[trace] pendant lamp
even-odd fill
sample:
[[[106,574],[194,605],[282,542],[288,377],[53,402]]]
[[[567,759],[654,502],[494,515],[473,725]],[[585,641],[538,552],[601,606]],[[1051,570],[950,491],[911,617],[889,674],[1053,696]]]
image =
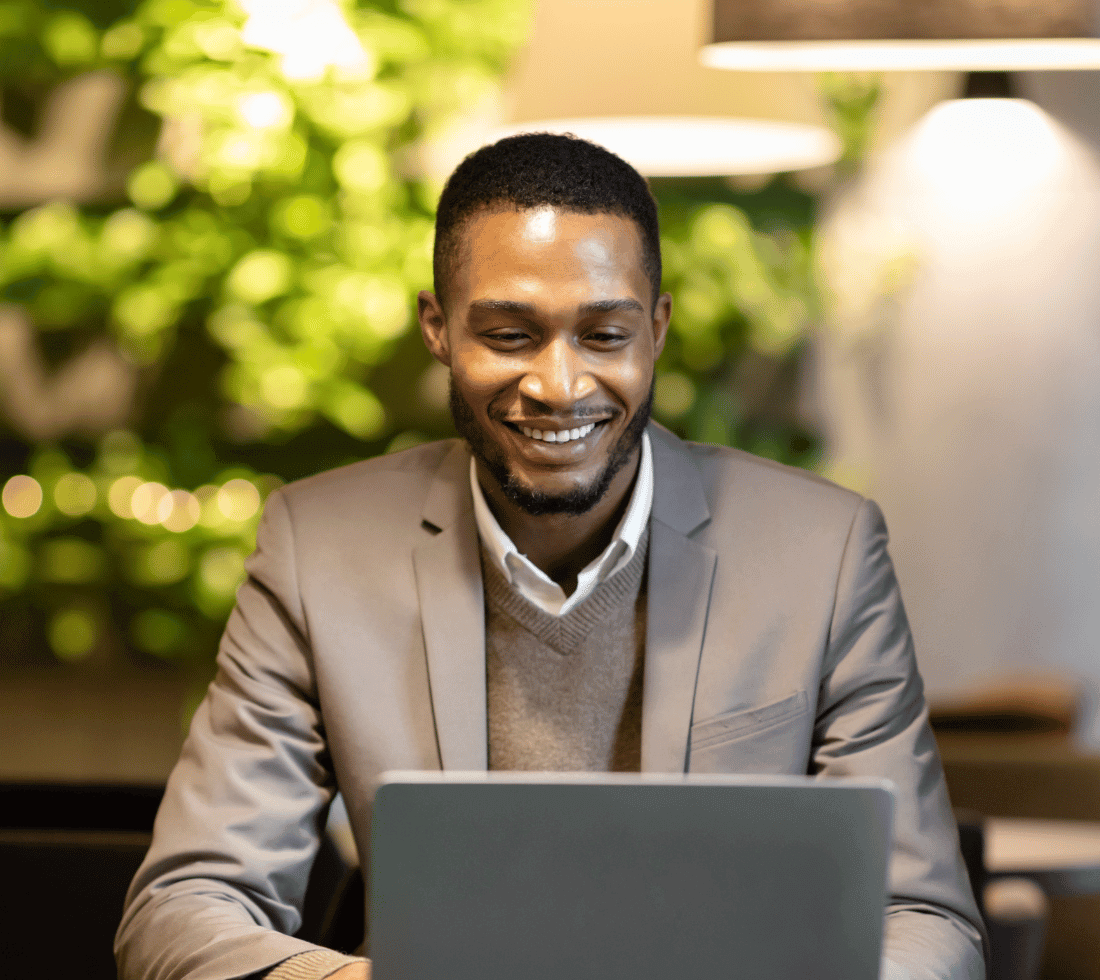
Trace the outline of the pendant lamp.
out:
[[[699,59],[708,67],[746,71],[1033,70],[1100,69],[1100,14],[1095,0],[713,0],[712,42],[704,46]]]
[[[822,127],[798,123],[713,116],[629,116],[537,120],[495,130],[494,139],[526,132],[568,133],[600,144],[626,160],[646,177],[753,175],[794,171],[836,162],[842,149],[836,135]]]
[[[497,114],[484,128],[470,127],[438,159],[430,171],[445,174],[465,153],[486,142],[519,132],[569,132],[608,147],[649,177],[754,175],[798,170],[834,163],[842,150],[834,134],[821,124],[815,89],[804,77],[755,79],[707,70],[698,63],[697,50],[709,22],[710,0],[545,0],[535,5],[535,17],[528,41],[503,89]]]

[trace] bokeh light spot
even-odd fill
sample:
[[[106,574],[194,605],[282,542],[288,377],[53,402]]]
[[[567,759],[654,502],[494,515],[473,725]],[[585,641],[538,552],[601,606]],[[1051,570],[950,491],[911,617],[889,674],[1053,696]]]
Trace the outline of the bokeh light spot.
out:
[[[174,490],[162,497],[157,507],[157,519],[166,529],[175,533],[183,533],[192,529],[198,522],[201,512],[200,503],[194,495],[184,490]]]
[[[260,381],[262,396],[268,404],[280,409],[291,409],[299,407],[304,404],[308,396],[308,381],[300,369],[292,365],[278,365],[263,372]]]
[[[669,372],[656,376],[654,388],[654,407],[658,414],[670,419],[680,418],[688,412],[694,403],[696,396],[695,384],[690,378],[680,372]]]
[[[59,510],[66,515],[76,517],[89,513],[96,505],[97,493],[95,483],[85,474],[73,472],[63,475],[56,484],[54,490],[54,501]]]
[[[220,18],[194,23],[194,38],[199,47],[210,59],[229,61],[241,54],[241,43],[239,31],[227,21]]]
[[[46,252],[69,245],[79,236],[80,231],[78,214],[75,208],[67,202],[56,201],[25,212],[14,220],[11,227],[11,243],[18,249],[33,253]]]
[[[41,485],[33,478],[26,475],[20,474],[12,477],[5,483],[0,499],[6,512],[13,517],[25,519],[31,517],[39,511],[43,500],[43,493]]]
[[[157,239],[159,228],[146,214],[131,208],[125,208],[113,214],[104,222],[101,241],[105,249],[114,256],[125,261],[136,261],[145,256]]]
[[[227,281],[229,291],[244,302],[252,304],[259,304],[284,293],[290,288],[292,277],[292,266],[287,256],[279,252],[260,248],[244,256],[231,271]]]
[[[238,549],[229,547],[218,547],[208,550],[201,560],[199,573],[203,586],[220,598],[231,598],[245,578],[244,558]]]
[[[282,55],[281,71],[288,79],[319,80],[329,67],[338,67],[349,77],[369,77],[374,72],[374,62],[347,21],[339,5],[332,0],[240,0],[241,5],[249,15],[241,35],[246,44]]]
[[[70,10],[56,15],[48,22],[42,35],[43,45],[58,65],[69,66],[89,63],[95,59],[98,52],[99,42],[97,32],[89,20],[81,14]]]
[[[692,242],[701,254],[722,258],[735,249],[747,247],[751,240],[751,229],[743,214],[731,206],[722,204],[716,204],[701,210],[692,223],[691,234]]]
[[[249,520],[258,512],[262,502],[258,489],[250,482],[242,478],[228,480],[218,491],[216,497],[218,508],[225,517],[231,520],[242,522]]]
[[[146,525],[153,525],[159,523],[158,509],[163,497],[169,493],[168,488],[158,482],[148,482],[141,484],[134,490],[130,499],[130,509],[133,517]]]
[[[99,634],[99,627],[95,618],[87,609],[71,608],[56,613],[50,620],[48,630],[48,641],[53,652],[62,660],[73,661],[84,659],[94,650]]]
[[[148,210],[156,210],[168,204],[175,196],[179,187],[178,179],[166,166],[158,161],[150,161],[139,167],[131,174],[127,184],[127,190],[131,199],[138,207]]]
[[[157,344],[157,335],[176,320],[177,309],[168,299],[165,291],[149,285],[136,285],[125,290],[116,298],[113,309],[114,318],[139,348],[142,344],[151,344],[153,350],[159,351]]]
[[[286,234],[299,239],[309,239],[327,230],[331,223],[331,215],[329,207],[320,198],[309,195],[300,195],[282,202],[275,214],[275,221],[278,228]]]
[[[106,59],[128,60],[136,56],[139,52],[144,42],[144,35],[140,26],[132,21],[125,21],[111,27],[105,32],[101,41],[101,53]]]
[[[411,306],[403,286],[398,280],[372,276],[364,298],[364,312],[373,332],[382,338],[391,339],[403,334],[409,322]]]
[[[389,164],[383,153],[374,143],[363,140],[349,142],[340,147],[334,155],[332,165],[334,174],[341,185],[349,190],[369,194],[379,192],[389,178]]]
[[[239,98],[237,104],[237,111],[242,120],[254,129],[266,129],[287,126],[293,118],[293,111],[288,99],[273,91],[251,93]]]
[[[334,388],[327,400],[326,411],[331,419],[352,435],[365,440],[376,438],[383,432],[386,422],[385,410],[378,398],[371,392],[354,384],[348,383]]]
[[[108,492],[108,505],[112,513],[119,518],[128,519],[134,517],[132,506],[132,498],[135,491],[144,482],[133,476],[123,476],[113,482]]]
[[[133,567],[133,577],[138,584],[158,586],[170,585],[180,581],[187,575],[190,569],[190,551],[180,538],[167,538],[141,550]]]

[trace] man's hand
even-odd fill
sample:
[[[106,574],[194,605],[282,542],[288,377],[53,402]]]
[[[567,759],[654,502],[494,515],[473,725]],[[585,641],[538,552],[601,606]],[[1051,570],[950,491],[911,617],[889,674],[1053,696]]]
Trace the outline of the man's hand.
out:
[[[370,980],[370,966],[369,962],[359,962],[346,965],[328,977],[327,980]]]

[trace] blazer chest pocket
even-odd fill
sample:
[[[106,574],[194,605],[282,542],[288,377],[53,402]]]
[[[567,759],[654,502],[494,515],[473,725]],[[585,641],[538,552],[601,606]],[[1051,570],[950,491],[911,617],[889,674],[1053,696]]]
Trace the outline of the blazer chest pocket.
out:
[[[811,730],[808,701],[805,692],[801,691],[769,704],[733,711],[700,721],[692,726],[690,737],[689,771],[702,773],[803,774],[807,771]]]

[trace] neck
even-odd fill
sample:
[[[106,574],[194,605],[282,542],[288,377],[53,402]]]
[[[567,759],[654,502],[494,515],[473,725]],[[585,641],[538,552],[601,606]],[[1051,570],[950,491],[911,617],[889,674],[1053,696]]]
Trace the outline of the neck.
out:
[[[593,508],[582,514],[552,514],[533,516],[520,508],[506,497],[498,484],[483,468],[479,460],[477,466],[478,480],[490,508],[501,527],[522,554],[570,594],[575,586],[579,572],[606,549],[629,504],[641,457],[640,446],[614,478],[608,490]]]

